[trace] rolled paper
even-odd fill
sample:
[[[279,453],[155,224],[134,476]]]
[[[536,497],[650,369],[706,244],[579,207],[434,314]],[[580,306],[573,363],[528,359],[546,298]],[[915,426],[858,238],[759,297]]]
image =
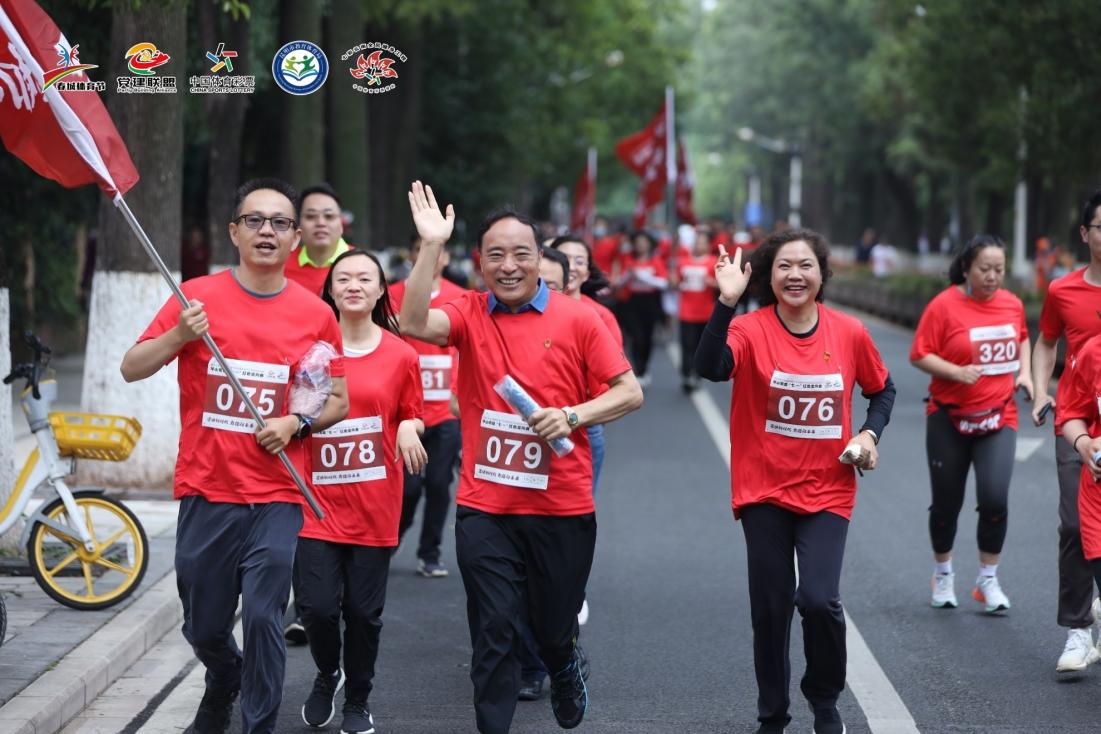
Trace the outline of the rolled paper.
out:
[[[526,422],[532,414],[541,408],[520,384],[514,380],[511,376],[506,374],[494,387],[495,392],[505,400]],[[565,456],[573,450],[575,445],[568,437],[562,437],[547,442],[558,457]]]

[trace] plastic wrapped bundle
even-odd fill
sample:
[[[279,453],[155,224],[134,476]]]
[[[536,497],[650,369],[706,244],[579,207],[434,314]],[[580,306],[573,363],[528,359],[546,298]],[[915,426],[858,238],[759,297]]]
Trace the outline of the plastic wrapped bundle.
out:
[[[330,364],[338,355],[334,347],[326,341],[317,341],[306,353],[299,362],[295,372],[290,394],[290,414],[303,414],[314,421],[319,417],[332,390],[332,380],[330,372]]]
[[[493,388],[526,422],[534,412],[542,409],[523,388],[509,375],[505,375]],[[567,437],[562,437],[547,442],[557,456],[562,457],[574,450],[574,443]]]

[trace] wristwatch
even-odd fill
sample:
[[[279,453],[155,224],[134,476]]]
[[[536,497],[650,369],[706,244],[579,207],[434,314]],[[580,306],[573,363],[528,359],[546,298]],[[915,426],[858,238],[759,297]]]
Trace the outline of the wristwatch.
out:
[[[579,424],[579,417],[573,409],[569,407],[560,408],[566,415],[568,425],[571,429],[575,429]]]
[[[313,421],[308,417],[304,415],[295,413],[295,417],[299,420],[299,426],[293,437],[297,439],[303,439],[310,435]]]

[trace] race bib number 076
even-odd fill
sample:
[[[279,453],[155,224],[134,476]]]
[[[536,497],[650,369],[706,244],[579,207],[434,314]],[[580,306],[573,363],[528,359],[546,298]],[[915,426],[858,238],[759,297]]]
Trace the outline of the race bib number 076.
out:
[[[229,379],[215,359],[211,358],[208,364],[202,418],[202,427],[244,433],[254,433],[257,427],[245,403],[234,391]],[[245,392],[264,418],[283,415],[283,407],[290,370],[290,366],[231,359],[226,359],[227,363],[244,388]]]
[[[970,335],[972,351],[972,363],[980,366],[983,375],[998,375],[1018,372],[1020,366],[1018,351],[1019,347],[1017,333],[1013,325],[1008,324],[1000,326],[970,328]]]
[[[840,439],[842,435],[842,426],[844,386],[841,374],[811,375],[797,375],[774,370],[770,383],[765,428],[765,432],[806,439]]]
[[[485,410],[482,415],[474,471],[475,478],[504,485],[525,489],[546,490],[549,482],[551,449],[527,424],[520,416],[497,411]]]
[[[312,482],[318,485],[354,483],[383,479],[387,477],[383,448],[383,429],[380,415],[346,420],[311,436]]]

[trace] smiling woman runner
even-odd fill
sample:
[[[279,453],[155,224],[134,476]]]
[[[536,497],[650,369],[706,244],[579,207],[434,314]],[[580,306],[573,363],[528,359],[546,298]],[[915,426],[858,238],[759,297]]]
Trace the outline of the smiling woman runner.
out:
[[[871,336],[858,320],[820,304],[828,276],[829,244],[820,234],[803,228],[776,233],[762,243],[742,272],[740,248],[731,261],[723,246],[714,273],[721,294],[695,354],[696,372],[710,381],[734,380],[730,412],[732,449],[737,449],[731,462],[732,504],[735,518],[741,520],[746,543],[756,677],[758,685],[759,734],[781,734],[790,719],[789,638],[794,607],[802,614],[807,667],[800,687],[813,709],[815,734],[843,734],[845,728],[835,704],[846,682],[845,621],[839,586],[846,536],[856,492],[855,470],[838,459],[844,453],[858,469],[876,468],[878,438],[888,422],[896,391]],[[866,419],[858,435],[851,436],[851,393],[857,384],[870,402]],[[732,320],[736,304],[749,287],[763,308]],[[793,560],[798,555],[798,587]]]
[[[929,302],[918,325],[910,354],[912,365],[932,376],[927,410],[926,446],[932,491],[929,529],[935,561],[931,605],[938,608],[956,608],[952,551],[970,467],[975,465],[978,523],[979,574],[972,595],[989,614],[1008,610],[1011,604],[999,585],[996,572],[1007,529],[1008,495],[1013,468],[1018,424],[1014,390],[1022,386],[1032,398],[1030,351],[1023,304],[1018,297],[1003,288],[1006,260],[1003,242],[993,236],[978,234],[963,246],[948,267],[951,285]]]
[[[335,716],[335,698],[347,678],[341,733],[368,734],[376,730],[367,704],[374,673],[391,553],[396,544],[403,496],[402,462],[410,473],[420,472],[428,458],[417,434],[424,430],[420,418],[423,408],[419,363],[416,351],[399,337],[383,273],[376,256],[359,249],[340,254],[326,277],[322,298],[336,311],[342,335],[350,405],[347,419],[310,437],[311,485],[326,514],[322,522],[309,515],[301,531],[295,560],[298,582],[299,605],[311,653],[318,669],[312,691],[302,708],[302,718],[307,725],[323,728]],[[342,616],[345,626],[343,645],[345,669],[340,667]]]

